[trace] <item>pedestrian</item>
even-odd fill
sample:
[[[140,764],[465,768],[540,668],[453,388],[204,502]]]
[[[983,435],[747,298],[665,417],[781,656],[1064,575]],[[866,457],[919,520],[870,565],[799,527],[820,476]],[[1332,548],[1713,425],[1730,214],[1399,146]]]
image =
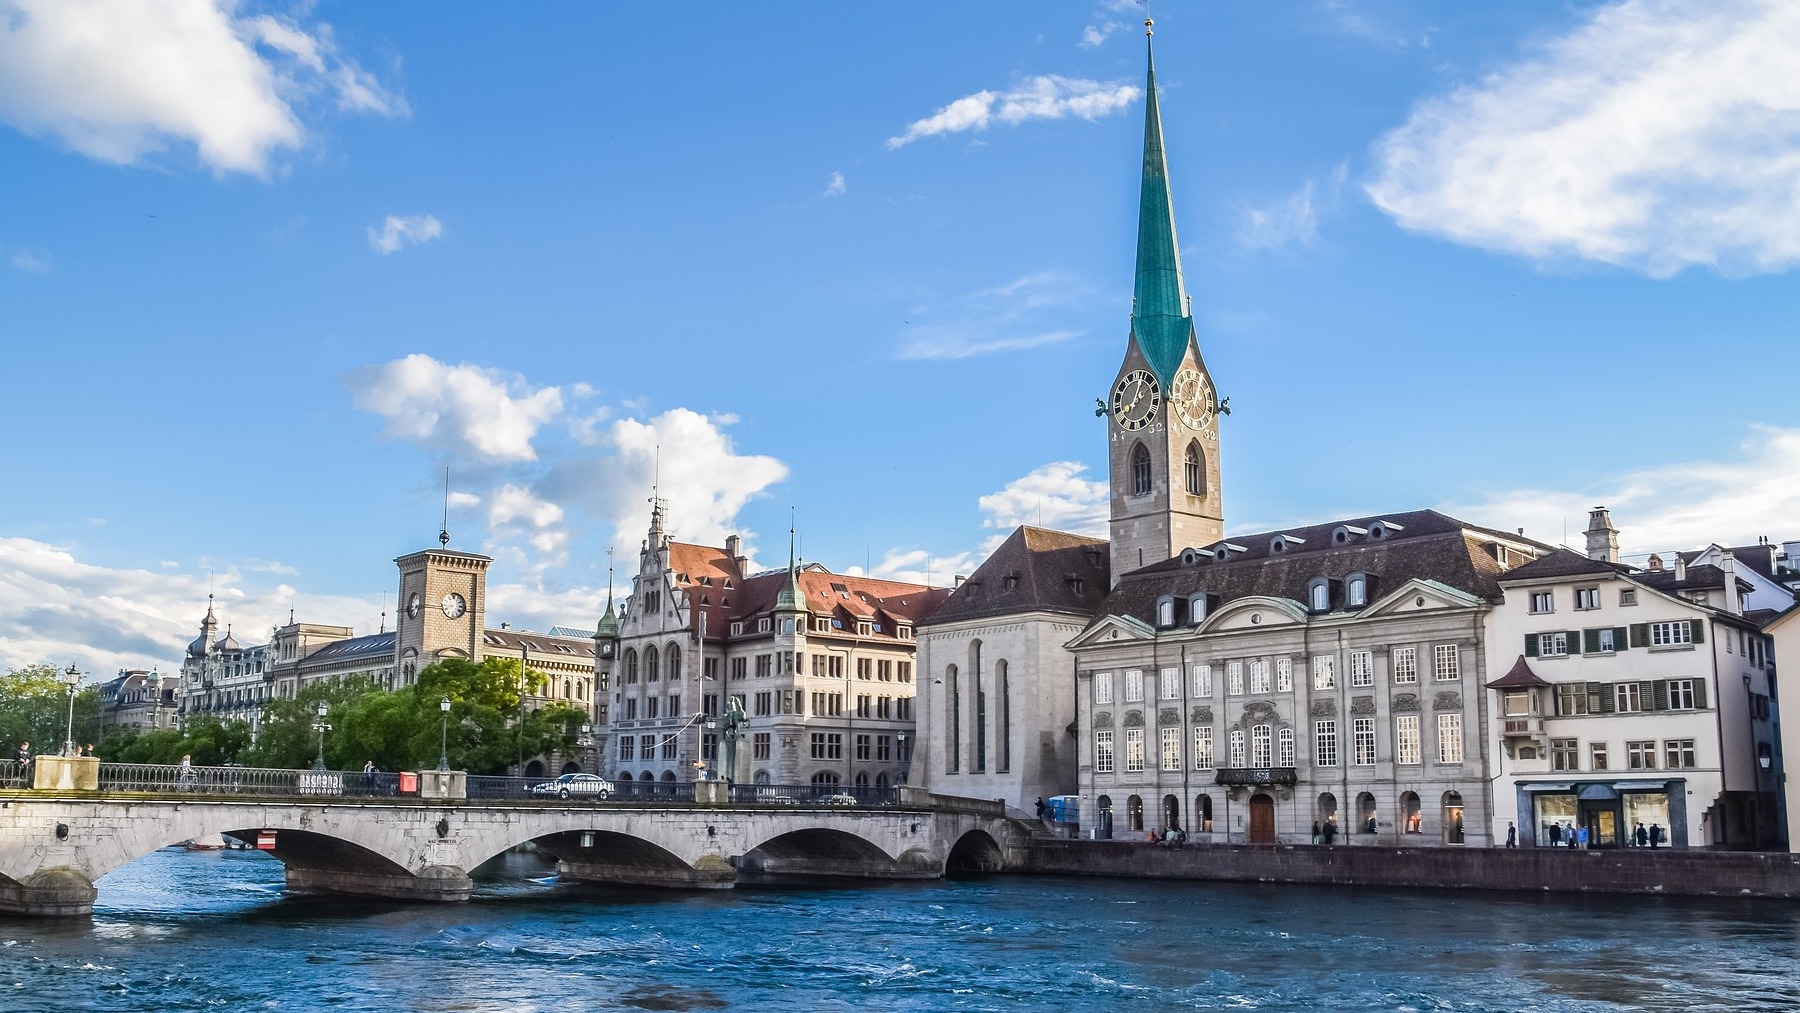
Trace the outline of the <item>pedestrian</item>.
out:
[[[1575,825],[1571,823],[1565,823],[1564,828],[1564,834],[1567,845],[1570,849],[1574,849],[1579,846],[1578,837]]]
[[[1311,843],[1316,846],[1322,844],[1323,835],[1321,825],[1318,821],[1312,822]]]
[[[23,787],[30,787],[32,783],[30,775],[31,770],[32,758],[29,741],[22,741],[17,751],[17,762],[19,766],[19,776]]]
[[[1650,849],[1656,849],[1664,839],[1664,831],[1660,824],[1653,823],[1650,827],[1648,832],[1649,842]]]
[[[194,774],[191,763],[191,754],[183,754],[178,767],[178,781],[182,791],[188,790],[194,782]]]
[[[80,755],[86,757],[91,757],[95,756],[95,746],[91,743],[84,744],[84,746]]]
[[[1047,806],[1045,800],[1041,797],[1036,798],[1036,817],[1040,822],[1044,819]]]
[[[1335,821],[1335,817],[1330,817],[1324,823],[1323,828],[1323,841],[1324,845],[1328,846],[1332,845],[1337,832],[1337,827]]]
[[[1583,850],[1588,850],[1590,842],[1590,830],[1585,824],[1578,828],[1579,847]]]
[[[1562,834],[1561,825],[1555,822],[1551,822],[1548,827],[1549,844],[1553,848],[1560,847],[1562,840]]]
[[[1636,825],[1633,836],[1635,846],[1641,848],[1647,846],[1649,840],[1647,830],[1640,820]]]
[[[365,793],[371,795],[375,794],[377,778],[377,770],[372,760],[366,760],[363,770],[363,781]]]
[[[1516,849],[1517,845],[1517,835],[1516,828],[1513,822],[1509,821],[1506,837],[1505,846],[1508,849]]]

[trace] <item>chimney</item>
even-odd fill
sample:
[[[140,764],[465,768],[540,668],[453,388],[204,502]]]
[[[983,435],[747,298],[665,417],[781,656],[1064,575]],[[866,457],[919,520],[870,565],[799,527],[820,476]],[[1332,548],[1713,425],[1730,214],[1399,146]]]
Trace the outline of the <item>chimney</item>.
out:
[[[1723,575],[1725,609],[1734,614],[1742,614],[1742,599],[1738,586],[1738,577],[1737,562],[1733,553],[1727,550],[1721,558],[1720,565]]]
[[[1677,582],[1685,582],[1687,578],[1687,567],[1684,559],[1678,550],[1674,560],[1674,575]]]
[[[726,555],[735,560],[740,558],[741,543],[740,538],[737,534],[732,534],[727,536],[724,547]]]
[[[1608,508],[1599,505],[1590,512],[1589,525],[1585,533],[1587,542],[1587,557],[1613,563],[1619,562],[1618,531],[1613,525]]]

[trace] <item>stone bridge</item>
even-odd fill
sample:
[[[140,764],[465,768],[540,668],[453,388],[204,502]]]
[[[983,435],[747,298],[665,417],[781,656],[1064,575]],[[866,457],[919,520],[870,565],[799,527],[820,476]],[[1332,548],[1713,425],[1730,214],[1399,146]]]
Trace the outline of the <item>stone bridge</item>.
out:
[[[470,870],[514,847],[530,842],[557,859],[561,876],[579,881],[708,889],[808,878],[937,878],[954,871],[1001,871],[1024,866],[1031,833],[995,803],[944,797],[904,788],[898,804],[865,809],[818,805],[659,806],[647,803],[398,798],[255,798],[43,789],[0,793],[0,912],[67,917],[91,914],[98,878],[160,848],[219,832],[250,842],[273,830],[273,855],[284,863],[289,890],[427,901],[462,901],[471,895]]]

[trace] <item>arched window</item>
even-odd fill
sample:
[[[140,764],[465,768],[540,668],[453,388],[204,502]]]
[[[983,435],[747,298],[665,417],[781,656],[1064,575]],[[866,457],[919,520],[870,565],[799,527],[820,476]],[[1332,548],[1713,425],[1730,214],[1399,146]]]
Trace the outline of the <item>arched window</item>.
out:
[[[659,681],[660,672],[659,654],[655,646],[647,647],[644,654],[645,682],[650,683]]]
[[[756,770],[753,775],[753,783],[759,785],[767,785],[772,783],[769,771],[765,770]]]
[[[1346,579],[1345,588],[1346,605],[1350,607],[1361,607],[1367,604],[1368,598],[1368,577],[1361,573],[1353,573]]]
[[[1190,495],[1202,496],[1206,495],[1204,461],[1203,454],[1197,442],[1190,442],[1184,457],[1184,470],[1186,489]]]
[[[1459,845],[1465,843],[1463,819],[1463,799],[1460,793],[1452,791],[1443,795],[1443,823],[1444,843]]]
[[[890,785],[890,779],[888,773],[884,771],[877,774],[875,781],[875,787],[878,789],[887,789]]]
[[[870,780],[869,775],[865,772],[858,772],[854,782],[855,786],[860,789],[867,789],[870,785]]]
[[[1134,446],[1130,456],[1130,487],[1131,495],[1136,496],[1148,495],[1152,489],[1152,475],[1150,454],[1145,446],[1140,443]]]
[[[1212,832],[1213,811],[1212,800],[1210,794],[1201,794],[1196,796],[1194,811],[1195,824],[1194,828],[1196,832]]]
[[[1296,763],[1296,746],[1294,730],[1290,727],[1282,727],[1278,733],[1278,747],[1277,765],[1283,767],[1294,767]]]
[[[635,649],[627,649],[623,658],[623,674],[622,683],[627,684],[636,684],[638,680],[638,655]]]
[[[948,686],[948,747],[946,757],[946,772],[951,773],[960,772],[961,720],[961,701],[960,686],[957,665],[948,665],[943,680]]]
[[[1409,834],[1419,834],[1423,832],[1422,817],[1420,799],[1416,792],[1408,791],[1402,794],[1400,802],[1403,832]]]
[[[1338,805],[1335,793],[1325,792],[1320,794],[1318,798],[1317,817],[1321,825],[1336,822]]]
[[[1252,766],[1259,768],[1266,768],[1272,766],[1272,727],[1263,723],[1253,727],[1251,736],[1252,748]]]
[[[1168,794],[1163,797],[1163,814],[1162,827],[1177,829],[1181,827],[1180,812],[1180,800],[1178,796],[1173,794]]]
[[[1156,623],[1158,627],[1169,628],[1175,626],[1174,605],[1173,598],[1165,596],[1156,601]]]
[[[1309,605],[1311,610],[1315,612],[1325,612],[1330,610],[1330,588],[1329,581],[1324,578],[1315,578],[1311,583],[1309,589]]]
[[[565,678],[562,689],[562,694],[565,699],[573,699],[573,685],[571,680]]]
[[[681,655],[680,648],[674,644],[669,644],[666,651],[668,681],[678,681],[681,677]]]
[[[829,771],[824,771],[812,775],[811,784],[817,788],[836,788],[840,783],[840,779],[837,773]]]
[[[1127,798],[1128,831],[1144,831],[1143,814],[1143,802],[1141,796],[1134,794]]]

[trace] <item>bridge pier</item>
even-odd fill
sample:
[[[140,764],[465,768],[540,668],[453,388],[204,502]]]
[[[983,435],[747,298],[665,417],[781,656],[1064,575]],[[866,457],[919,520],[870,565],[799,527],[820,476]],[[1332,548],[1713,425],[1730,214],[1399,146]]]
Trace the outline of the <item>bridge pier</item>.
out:
[[[64,866],[42,870],[18,883],[0,878],[0,912],[37,917],[85,917],[91,915],[97,892],[91,879],[78,870]]]
[[[416,874],[400,874],[320,868],[308,868],[289,865],[285,873],[287,888],[294,893],[347,895],[420,902],[467,902],[472,894],[473,882],[464,870],[451,866],[428,866]]]
[[[626,865],[559,858],[559,875],[575,881],[616,885],[649,886],[684,889],[732,889],[737,882],[737,870],[718,855],[703,856],[693,867],[653,867],[642,865]]]

